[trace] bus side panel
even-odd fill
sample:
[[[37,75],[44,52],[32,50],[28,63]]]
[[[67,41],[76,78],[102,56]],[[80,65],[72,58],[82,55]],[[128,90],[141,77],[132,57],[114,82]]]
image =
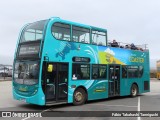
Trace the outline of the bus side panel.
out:
[[[123,96],[130,95],[131,93],[131,88],[133,84],[137,84],[138,88],[139,95],[140,94],[145,92],[149,92],[150,90],[150,80],[148,76],[149,73],[146,71],[144,71],[144,76],[143,74],[142,78],[134,78],[126,79],[122,79],[120,85],[121,83],[121,88],[120,95]],[[147,87],[146,84],[146,82],[147,83]],[[146,86],[147,88],[144,87]]]
[[[74,42],[57,40],[53,37],[52,33],[50,32],[53,21],[48,24],[47,35],[43,50],[43,52],[42,57],[47,56],[49,60],[49,61],[56,62],[66,62],[70,63],[69,70],[69,74],[68,93],[68,102],[73,102],[73,94],[75,89],[79,86],[84,86],[89,94],[88,99],[89,97],[89,100],[102,98],[102,95],[104,95],[103,99],[104,98],[108,95],[107,91],[102,94],[100,93],[102,92],[94,92],[97,88],[95,87],[102,86],[104,85],[97,82],[99,81],[93,80],[72,80],[72,63],[75,62],[71,59],[76,56],[81,57],[85,57],[90,58],[91,62],[87,64],[111,64],[132,65],[143,65],[145,70],[147,65],[147,61],[145,64],[143,60],[145,60],[149,58],[147,56],[146,58],[147,52],[119,48],[108,47],[104,46],[99,46],[87,44],[78,43]],[[141,86],[139,90],[140,93],[143,92],[143,84],[142,80],[148,80],[148,77],[147,77],[143,79],[142,78],[130,79],[121,80],[121,90],[121,95],[129,95],[130,93],[130,89],[133,82],[135,82],[140,86]],[[108,86],[107,83],[107,79],[106,82],[106,86]],[[126,85],[122,85],[124,83]],[[98,90],[96,91],[100,91],[102,90]]]
[[[107,98],[108,98],[108,80],[94,80],[94,82],[92,86],[88,88],[88,100],[102,99]]]
[[[150,90],[150,84],[149,80],[143,79],[144,80],[140,79],[124,79],[126,80],[122,80],[121,85],[121,90],[120,95],[123,96],[130,95],[131,93],[131,88],[133,84],[137,84],[138,88],[139,95],[140,94],[145,92],[149,92]],[[149,83],[148,84],[148,88],[146,91],[144,87],[145,87],[145,82]]]
[[[128,80],[126,79],[121,79],[120,82],[120,96],[123,96],[128,95],[127,90],[128,92],[128,87],[127,89],[128,85]]]
[[[75,91],[78,87],[82,87],[86,89],[88,96],[88,100],[94,100],[99,99],[108,98],[108,80],[72,80],[71,79],[70,84],[68,88],[68,103],[72,103],[73,101],[73,95]]]

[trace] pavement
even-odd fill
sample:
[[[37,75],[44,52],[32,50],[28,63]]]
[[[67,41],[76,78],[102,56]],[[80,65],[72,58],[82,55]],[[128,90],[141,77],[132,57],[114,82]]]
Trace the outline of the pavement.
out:
[[[56,105],[48,107],[40,106],[39,106],[28,104],[22,101],[18,101],[13,99],[12,94],[12,86],[11,81],[6,81],[0,82],[0,111],[37,111],[40,113],[44,113],[48,111],[88,111],[89,114],[89,111],[120,111],[118,112],[125,111],[160,111],[160,80],[159,80],[152,78],[151,80],[150,89],[151,87],[151,92],[142,94],[137,96],[138,97],[133,98],[129,96],[122,97],[118,97],[100,100],[92,101],[90,101],[86,104],[79,106],[73,106],[72,104]],[[152,118],[148,117],[50,117],[34,118],[27,117],[23,118],[0,118],[0,119],[4,120],[8,119],[15,120],[55,120],[65,120],[77,119],[90,120],[95,120],[99,119],[106,120],[106,119],[113,120],[159,120],[160,118],[156,117]]]

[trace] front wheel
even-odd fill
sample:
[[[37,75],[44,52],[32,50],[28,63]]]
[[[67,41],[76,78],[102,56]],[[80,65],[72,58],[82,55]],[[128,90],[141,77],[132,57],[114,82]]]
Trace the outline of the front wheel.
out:
[[[86,99],[86,93],[84,89],[80,88],[78,88],[74,93],[73,100],[73,104],[76,105],[81,105],[85,103]]]
[[[138,88],[137,85],[133,84],[131,88],[131,96],[133,97],[137,96],[138,92]]]

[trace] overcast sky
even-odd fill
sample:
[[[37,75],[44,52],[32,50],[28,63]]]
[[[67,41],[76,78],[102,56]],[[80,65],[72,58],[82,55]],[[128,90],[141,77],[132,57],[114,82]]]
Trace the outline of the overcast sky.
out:
[[[160,38],[160,0],[24,0],[1,0],[0,5],[0,63],[8,64],[12,64],[12,60],[14,53],[16,44],[20,29],[24,24],[32,22],[43,19],[49,18],[53,16],[57,16],[63,19],[90,25],[105,28],[108,30],[108,39],[115,39],[120,42],[140,44],[147,44],[150,50],[151,66],[155,66],[155,61],[160,59],[160,48],[159,44]]]

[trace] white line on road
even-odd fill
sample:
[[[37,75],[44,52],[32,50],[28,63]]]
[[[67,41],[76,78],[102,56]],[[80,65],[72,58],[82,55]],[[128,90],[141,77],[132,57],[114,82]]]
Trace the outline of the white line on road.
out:
[[[27,117],[20,120],[26,120],[31,118],[29,117]]]
[[[140,96],[138,96],[138,106],[137,111],[140,111]]]
[[[140,112],[140,96],[138,96],[138,102],[137,111]],[[139,117],[137,117],[137,120],[141,120],[141,118]]]

